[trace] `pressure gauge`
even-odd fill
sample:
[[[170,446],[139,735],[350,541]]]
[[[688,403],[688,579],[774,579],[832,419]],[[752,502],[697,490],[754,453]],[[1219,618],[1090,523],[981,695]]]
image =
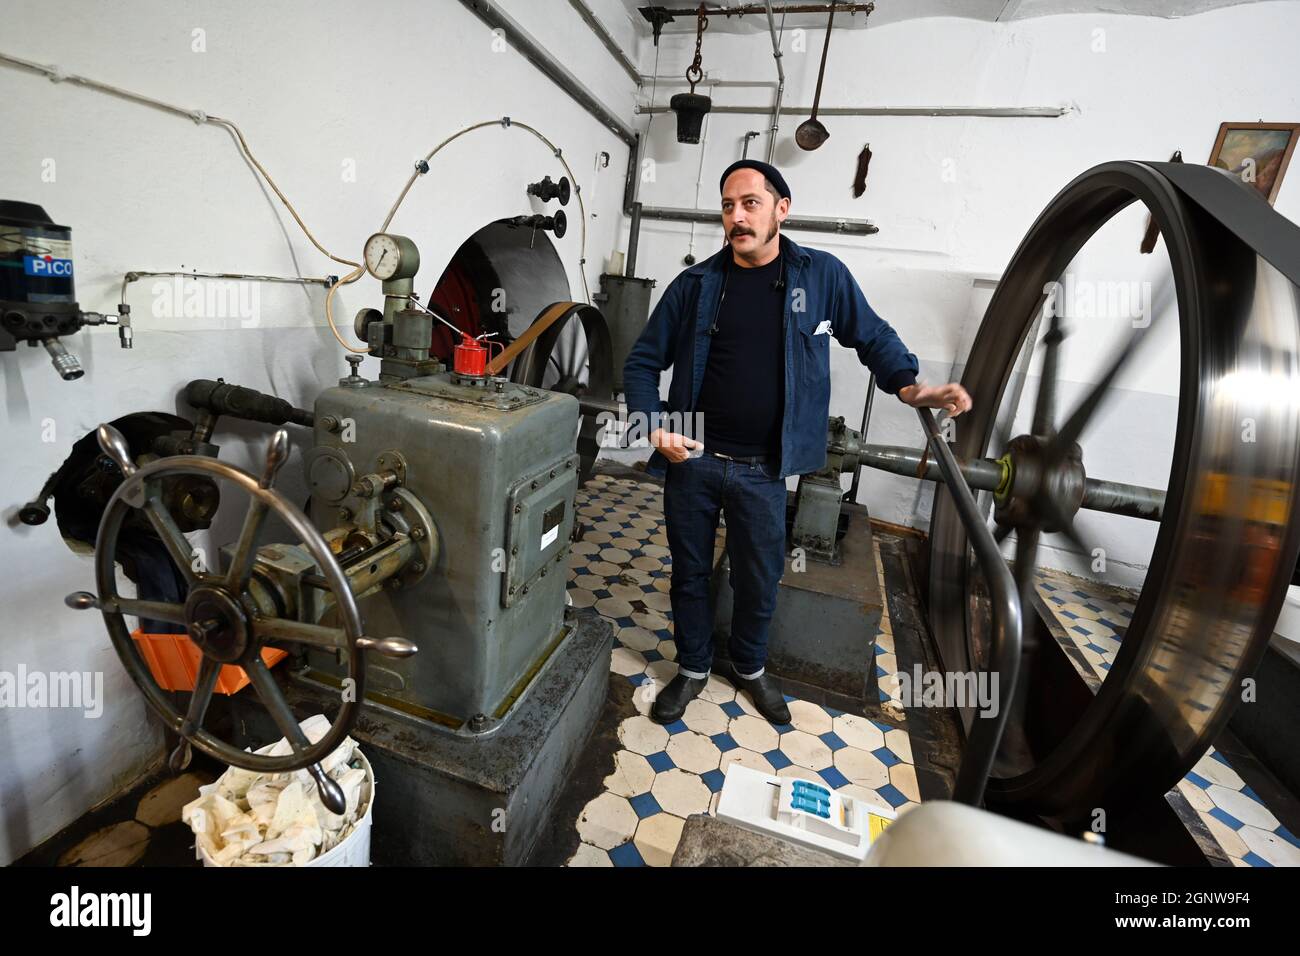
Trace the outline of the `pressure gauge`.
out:
[[[384,281],[413,278],[419,267],[419,254],[413,242],[407,237],[384,233],[378,233],[371,236],[365,244],[364,259],[368,271],[376,278]]]

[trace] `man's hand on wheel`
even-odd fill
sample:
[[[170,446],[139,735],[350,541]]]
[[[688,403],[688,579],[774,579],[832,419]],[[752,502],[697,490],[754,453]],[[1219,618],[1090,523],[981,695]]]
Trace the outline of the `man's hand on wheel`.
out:
[[[924,407],[940,409],[948,412],[950,417],[956,417],[972,407],[971,397],[960,383],[951,382],[940,386],[929,386],[919,383],[899,389],[898,395],[901,400],[910,406],[919,408]]]
[[[691,457],[691,451],[697,449],[702,450],[704,446],[702,442],[677,433],[669,432],[663,429],[656,429],[650,436],[649,440],[652,446],[658,450],[672,463],[680,463]]]

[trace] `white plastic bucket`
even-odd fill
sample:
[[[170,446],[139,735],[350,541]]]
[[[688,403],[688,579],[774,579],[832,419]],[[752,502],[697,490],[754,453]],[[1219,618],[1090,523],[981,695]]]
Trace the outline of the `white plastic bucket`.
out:
[[[358,747],[355,755],[360,758],[366,776],[359,792],[359,798],[365,809],[353,826],[353,830],[335,847],[304,864],[304,868],[317,867],[368,867],[370,863],[371,830],[375,790],[375,781],[371,764]],[[202,847],[196,843],[197,851],[205,867],[216,867],[220,866],[210,858]]]

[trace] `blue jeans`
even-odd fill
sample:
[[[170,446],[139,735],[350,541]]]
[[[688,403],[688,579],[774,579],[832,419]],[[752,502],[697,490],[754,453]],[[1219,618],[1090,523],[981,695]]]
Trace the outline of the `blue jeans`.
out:
[[[786,535],[786,487],[777,462],[744,464],[704,454],[667,467],[664,495],[666,532],[672,559],[670,595],[679,670],[702,674],[710,672],[713,655],[713,608],[709,597],[715,538],[721,512],[726,515],[726,541],[734,603],[730,645],[731,660],[742,676],[761,672],[767,657],[768,632],[784,567]]]

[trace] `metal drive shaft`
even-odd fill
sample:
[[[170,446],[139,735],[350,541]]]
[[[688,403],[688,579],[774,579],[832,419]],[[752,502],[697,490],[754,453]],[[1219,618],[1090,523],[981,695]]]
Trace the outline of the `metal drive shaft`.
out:
[[[1162,490],[1086,477],[1081,507],[1091,510],[1156,521],[1161,521],[1166,494]],[[941,482],[943,478],[935,459],[922,450],[898,446],[867,444],[862,446],[860,456],[862,463],[881,470],[909,477]],[[967,483],[974,490],[997,491],[1008,476],[1008,466],[998,460],[980,458],[967,460],[958,459],[957,463]]]

